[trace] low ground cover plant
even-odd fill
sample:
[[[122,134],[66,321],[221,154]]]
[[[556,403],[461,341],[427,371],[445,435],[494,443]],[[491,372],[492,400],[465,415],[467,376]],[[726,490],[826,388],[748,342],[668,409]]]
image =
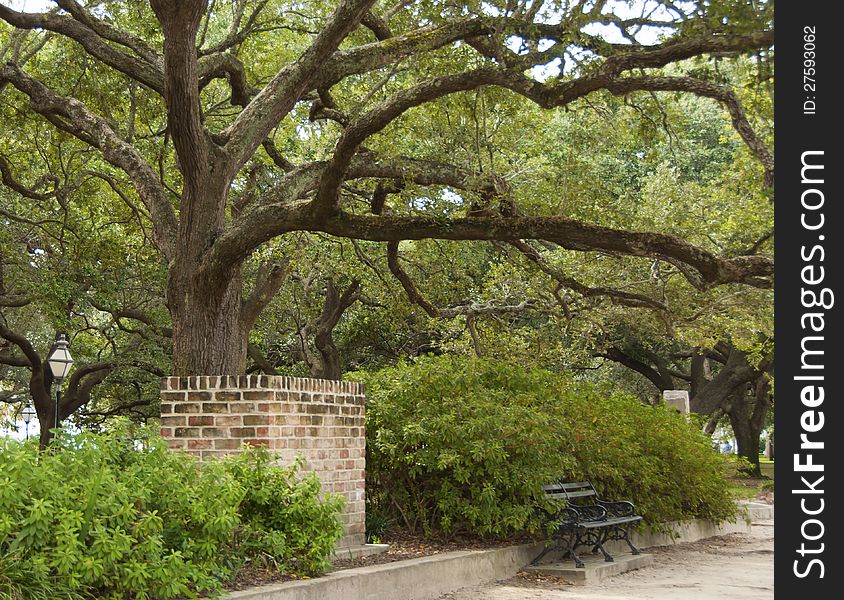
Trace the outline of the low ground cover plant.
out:
[[[195,597],[199,592],[216,590],[239,570],[257,561],[296,575],[311,575],[327,568],[327,557],[343,531],[337,517],[343,502],[334,496],[323,500],[316,475],[297,476],[297,466],[279,468],[265,449],[251,449],[236,457],[200,466],[191,456],[169,452],[161,439],[154,435],[130,436],[124,429],[101,435],[89,433],[62,437],[47,450],[39,453],[33,445],[7,439],[0,441],[0,598],[156,598]]]
[[[633,500],[648,523],[655,526],[668,521],[689,518],[727,519],[736,511],[722,475],[722,459],[711,449],[709,439],[678,413],[666,408],[645,406],[635,398],[576,381],[568,376],[497,361],[449,356],[423,358],[369,374],[357,374],[367,385],[367,488],[371,523],[395,522],[410,530],[500,536],[539,529],[541,521],[536,508],[543,484],[556,480],[590,480],[605,498]]]

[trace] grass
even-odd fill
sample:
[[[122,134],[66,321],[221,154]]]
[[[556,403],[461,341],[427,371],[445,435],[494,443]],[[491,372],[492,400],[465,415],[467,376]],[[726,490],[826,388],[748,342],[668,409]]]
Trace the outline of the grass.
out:
[[[770,478],[772,481],[774,478],[774,462],[775,461],[763,458],[760,458],[760,466],[763,476]]]
[[[759,494],[773,489],[774,481],[774,462],[770,460],[760,457],[760,468],[762,473],[762,477],[750,477],[744,474],[740,470],[741,464],[736,460],[730,457],[728,470],[725,475],[729,484],[729,491],[736,500],[751,499],[756,498]]]

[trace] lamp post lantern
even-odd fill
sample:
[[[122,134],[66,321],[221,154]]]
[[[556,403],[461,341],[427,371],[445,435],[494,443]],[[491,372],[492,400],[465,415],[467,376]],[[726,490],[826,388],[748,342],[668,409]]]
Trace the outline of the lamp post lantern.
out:
[[[48,356],[47,361],[52,373],[57,386],[56,393],[54,428],[59,428],[59,415],[61,395],[61,385],[73,365],[74,361],[68,349],[69,344],[64,334],[58,334]]]
[[[36,412],[32,406],[28,401],[26,405],[23,409],[21,414],[25,425],[25,433],[26,439],[29,439],[29,425],[32,419],[36,414]]]

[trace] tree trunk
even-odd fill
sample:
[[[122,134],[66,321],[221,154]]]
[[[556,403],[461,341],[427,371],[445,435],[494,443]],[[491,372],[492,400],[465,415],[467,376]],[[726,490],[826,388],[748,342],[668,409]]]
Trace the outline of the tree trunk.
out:
[[[319,356],[318,359],[311,368],[311,375],[315,378],[334,380],[338,380],[342,378],[342,372],[339,353],[333,339],[333,329],[321,331],[314,336],[314,344],[318,351]]]
[[[357,301],[360,282],[356,279],[340,294],[336,288],[333,279],[329,278],[326,283],[325,299],[322,312],[317,319],[305,327],[303,338],[303,351],[309,364],[311,376],[315,378],[337,380],[342,379],[342,370],[339,352],[334,341],[334,330],[345,311]],[[308,356],[307,339],[308,334],[313,334],[314,345],[317,351]]]
[[[754,426],[753,421],[747,413],[749,408],[747,399],[742,398],[733,402],[731,409],[728,413],[731,425],[736,438],[738,455],[747,460],[752,465],[749,474],[755,477],[761,477],[761,469],[759,461],[759,442],[761,429]]]
[[[241,279],[239,270],[230,273],[229,277],[214,281],[197,275],[197,270],[174,265],[171,270],[168,286],[168,303],[173,323],[173,374],[179,376],[202,375],[235,375],[244,373],[246,366],[246,342],[241,321],[242,299]]]

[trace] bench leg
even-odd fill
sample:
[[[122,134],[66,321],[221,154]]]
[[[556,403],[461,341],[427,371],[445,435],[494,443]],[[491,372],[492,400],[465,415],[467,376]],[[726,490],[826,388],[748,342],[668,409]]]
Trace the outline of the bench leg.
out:
[[[619,532],[619,538],[626,542],[629,547],[630,547],[632,554],[637,555],[641,554],[641,551],[631,542],[629,534],[629,525],[627,526],[618,528]]]
[[[538,556],[531,561],[531,565],[535,565],[551,551],[562,550],[564,557],[576,543],[575,538],[575,533],[568,531],[557,535],[553,542],[547,545]]]
[[[604,557],[605,562],[614,562],[614,558],[606,551],[603,545],[607,538],[608,530],[598,534],[598,540],[596,544],[593,548],[593,553],[596,553],[599,549]]]
[[[571,557],[574,561],[577,568],[585,568],[585,564],[579,557],[575,551],[574,547],[569,549],[564,557],[567,555]]]
[[[545,547],[542,551],[531,563],[531,565],[537,565],[542,558],[557,547],[557,544],[553,544]]]

